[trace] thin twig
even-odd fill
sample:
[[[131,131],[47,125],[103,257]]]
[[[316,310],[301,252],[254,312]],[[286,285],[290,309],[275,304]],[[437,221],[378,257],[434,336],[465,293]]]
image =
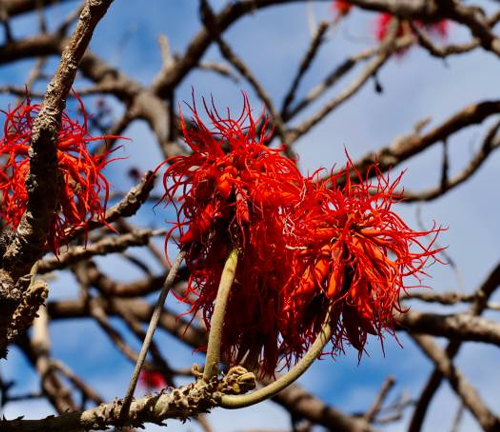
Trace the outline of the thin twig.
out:
[[[275,108],[270,97],[264,88],[251,72],[244,62],[240,59],[227,43],[222,38],[219,28],[217,27],[214,15],[207,0],[200,0],[200,7],[203,20],[208,30],[212,33],[215,40],[219,47],[221,53],[225,59],[235,67],[238,71],[249,83],[254,89],[256,93],[265,105],[271,116],[274,124],[282,142],[286,142],[286,133],[284,124],[279,113]]]
[[[182,250],[178,255],[170,270],[154,309],[147,332],[132,375],[127,391],[123,400],[123,403],[120,414],[120,419],[126,419],[128,415],[136,385],[150,346],[163,309],[163,305],[176,277],[179,268],[184,257],[184,253]]]
[[[328,28],[328,22],[322,21],[316,30],[310,43],[309,48],[305,54],[289,89],[284,98],[283,105],[281,109],[281,114],[284,118],[289,107],[293,101],[298,87],[303,77],[312,64],[312,62],[316,56],[321,45],[324,40],[324,36]]]
[[[372,405],[369,410],[365,413],[364,417],[366,421],[370,423],[373,422],[381,410],[384,402],[389,392],[393,387],[395,383],[395,379],[390,375],[384,382],[377,397]]]
[[[393,19],[388,33],[381,45],[376,56],[365,68],[357,78],[353,81],[334,98],[316,113],[296,127],[289,135],[290,137],[287,142],[289,146],[300,137],[309,131],[335,109],[353,96],[366,82],[369,78],[376,74],[379,69],[384,65],[391,56],[395,48],[396,35],[399,24],[399,20]]]

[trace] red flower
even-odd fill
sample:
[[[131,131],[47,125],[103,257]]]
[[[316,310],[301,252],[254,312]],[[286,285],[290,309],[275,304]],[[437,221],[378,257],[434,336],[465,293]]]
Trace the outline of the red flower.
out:
[[[90,142],[116,137],[104,136],[92,137],[87,130],[87,114],[84,109],[82,101],[79,99],[84,120],[82,125],[64,113],[57,143],[58,153],[58,166],[62,182],[58,199],[58,205],[49,230],[47,244],[50,249],[57,253],[60,245],[65,243],[72,230],[79,226],[85,226],[92,218],[104,221],[105,211],[109,193],[109,183],[101,172],[110,161],[106,159],[108,154],[94,155],[87,149]],[[29,153],[31,134],[34,121],[41,107],[37,104],[31,105],[29,98],[13,110],[5,112],[4,135],[0,140],[0,156],[2,160],[0,168],[0,190],[2,194],[0,213],[5,222],[13,229],[17,227],[26,209],[28,198],[25,183],[30,168]],[[104,194],[102,202],[100,194]]]
[[[286,249],[284,238],[284,218],[299,198],[304,180],[293,162],[280,154],[281,149],[270,149],[265,145],[269,137],[266,119],[262,116],[254,121],[246,95],[244,97],[244,106],[239,118],[232,118],[229,112],[223,117],[214,108],[210,110],[204,105],[213,129],[209,129],[201,120],[194,105],[192,124],[190,128],[181,116],[181,124],[185,140],[192,152],[189,156],[176,156],[166,161],[171,164],[164,177],[165,195],[163,200],[177,202],[178,220],[173,229],[180,231],[179,244],[186,253],[185,260],[191,275],[186,293],[182,300],[192,306],[191,312],[202,311],[205,323],[209,327],[224,262],[233,248],[239,248],[239,262],[227,309],[222,339],[223,359],[230,364],[238,363],[247,354],[262,361],[262,370],[272,373],[278,361],[279,332],[278,327],[282,306],[281,292],[286,279],[286,265],[292,252]]]
[[[353,6],[352,5],[348,0],[334,0],[332,4],[333,8],[337,14],[337,16],[346,16],[350,11]]]
[[[141,370],[139,377],[139,381],[145,389],[149,391],[156,389],[161,389],[167,387],[166,381],[164,377],[160,372],[155,371]]]
[[[437,35],[443,39],[447,38],[449,23],[447,20],[440,20],[434,23],[423,23],[419,20],[415,20],[415,25]],[[379,13],[376,19],[376,24],[375,35],[378,41],[382,41],[387,36],[393,16],[388,13]],[[399,23],[397,34],[398,38],[408,35],[413,35],[413,31],[407,20]]]
[[[346,340],[362,354],[368,333],[377,335],[382,339],[383,329],[393,330],[393,310],[400,310],[399,297],[401,289],[411,288],[406,278],[410,277],[415,280],[414,286],[421,286],[421,279],[429,260],[436,260],[435,256],[441,249],[431,248],[437,234],[441,229],[437,228],[424,232],[413,231],[391,208],[398,200],[394,193],[401,179],[401,175],[392,183],[375,167],[376,184],[372,184],[358,173],[349,160],[344,173],[330,176],[327,180],[319,182],[309,194],[309,206],[304,205],[295,217],[302,222],[295,224],[302,231],[301,242],[307,237],[307,248],[300,244],[295,245],[301,250],[294,257],[296,270],[284,294],[286,301],[284,323],[288,325],[281,329],[284,339],[290,346],[290,352],[298,355],[315,339],[330,308],[332,325],[335,330],[332,339],[335,349],[342,349],[342,342]],[[349,172],[356,171],[358,184],[349,180]],[[426,246],[422,243],[422,237],[431,236],[430,245]],[[337,185],[344,177],[348,182],[342,187]]]
[[[393,195],[401,177],[392,183],[377,170],[375,186],[358,175],[359,184],[348,181],[342,188],[336,184],[353,168],[350,162],[345,172],[319,182],[303,178],[292,161],[266,146],[266,122],[262,117],[254,122],[245,96],[244,110],[237,120],[205,108],[214,129],[210,130],[201,120],[194,107],[192,124],[189,128],[181,116],[183,134],[193,154],[173,157],[163,179],[166,192],[162,200],[176,204],[178,219],[166,240],[178,229],[180,242],[190,274],[187,290],[181,300],[191,306],[191,313],[201,312],[209,329],[215,299],[225,260],[235,247],[239,252],[238,268],[228,302],[222,333],[222,358],[230,366],[246,358],[259,363],[261,374],[272,374],[280,361],[289,366],[302,356],[318,334],[329,311],[334,330],[333,347],[340,350],[345,339],[362,353],[368,332],[381,336],[384,329],[392,330],[394,309],[399,309],[399,290],[408,288],[403,279],[411,275],[416,278],[418,287],[428,260],[433,258],[438,251],[422,244],[419,239],[428,235],[437,235],[439,229],[422,232],[413,231],[391,209],[397,199]]]

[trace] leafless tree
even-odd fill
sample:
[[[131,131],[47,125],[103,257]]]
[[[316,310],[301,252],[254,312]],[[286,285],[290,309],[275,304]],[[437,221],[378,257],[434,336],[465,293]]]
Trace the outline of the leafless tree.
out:
[[[102,135],[124,136],[139,121],[145,122],[163,159],[186,152],[178,126],[178,109],[194,74],[216,74],[220,86],[249,88],[250,97],[263,104],[273,123],[274,142],[285,143],[284,153],[291,158],[314,151],[300,146],[318,125],[327,123],[365,90],[377,97],[395,83],[382,80],[386,65],[405,60],[408,50],[419,50],[439,62],[479,54],[500,62],[500,40],[494,29],[500,18],[500,10],[496,1],[424,0],[348,0],[352,9],[344,14],[335,9],[335,2],[316,0],[234,0],[230,1],[182,0],[168,2],[168,9],[187,3],[198,8],[199,28],[179,53],[169,47],[170,28],[159,36],[159,45],[141,48],[158,52],[162,64],[148,84],[129,74],[120,66],[121,58],[112,62],[88,48],[91,41],[117,46],[121,42],[99,31],[100,21],[130,6],[126,0],[0,0],[0,21],[3,33],[0,46],[0,92],[14,102],[29,93],[31,98],[41,100],[42,106],[34,123],[30,146],[27,207],[15,231],[3,226],[0,267],[0,366],[10,363],[9,350],[20,350],[39,379],[39,387],[34,393],[18,394],[16,385],[26,373],[0,376],[0,395],[3,408],[24,402],[25,417],[0,419],[1,432],[106,430],[111,427],[131,431],[151,423],[161,424],[170,419],[194,419],[206,432],[215,430],[204,413],[229,407],[227,396],[254,391],[252,387],[273,388],[264,395],[290,415],[290,431],[366,432],[386,429],[420,432],[439,389],[447,382],[457,402],[457,413],[443,412],[453,431],[460,430],[467,412],[484,431],[500,431],[499,408],[481,397],[481,388],[456,363],[458,353],[483,343],[496,349],[500,346],[499,304],[493,299],[500,282],[500,259],[483,281],[479,275],[472,290],[464,290],[459,268],[444,250],[442,258],[456,274],[454,290],[433,286],[434,290],[410,290],[402,295],[403,306],[412,310],[395,313],[397,333],[408,336],[421,351],[421,362],[432,364],[431,373],[421,376],[422,388],[404,388],[391,375],[390,367],[370,407],[359,407],[358,412],[341,411],[302,385],[268,378],[256,379],[252,371],[238,366],[211,380],[189,364],[182,369],[171,366],[169,351],[152,340],[148,351],[136,349],[139,343],[152,337],[148,323],[195,349],[206,345],[208,335],[202,321],[180,315],[163,302],[169,289],[182,293],[189,275],[180,258],[169,264],[156,240],[164,238],[168,228],[158,219],[155,226],[140,226],[136,213],[156,202],[162,193],[155,190],[155,163],[146,174],[129,191],[114,192],[104,220],[94,220],[84,229],[72,230],[68,245],[55,257],[44,247],[56,206],[59,186],[56,142],[67,101],[74,97],[73,88],[82,99],[104,101],[88,126]],[[403,191],[403,203],[433,203],[455,192],[493,159],[500,144],[500,99],[469,100],[464,96],[463,103],[434,122],[422,111],[413,130],[403,131],[391,141],[353,160],[354,167],[364,176],[375,162],[383,173],[404,168],[408,161],[420,168],[422,177],[433,175],[440,180],[433,188]],[[137,365],[128,392],[106,401],[86,376],[81,376],[51,352],[51,325],[71,320],[80,323],[93,321],[131,365]],[[285,10],[300,7],[311,33],[289,67],[296,69],[290,82],[281,81],[280,96],[266,88],[266,70],[253,70],[252,61],[260,49],[248,56],[231,41],[239,23],[252,16],[256,27],[268,9]],[[341,59],[334,57],[318,82],[307,81],[316,61],[331,44],[343,44],[347,36],[342,30],[354,12],[374,15],[390,13],[392,24],[384,38],[370,40],[370,46]],[[480,130],[481,144],[460,172],[450,174],[457,136],[472,127]],[[171,387],[163,391],[132,399],[139,368],[160,373]],[[124,272],[131,268],[144,274],[135,281],[123,282],[104,272],[99,256],[116,256]],[[74,297],[52,297],[50,286],[62,275],[72,275]],[[464,37],[438,40],[432,37],[430,27],[445,19]],[[430,173],[425,161],[426,150],[443,147],[439,173]],[[32,418],[29,401],[46,399],[54,409],[43,418]],[[23,61],[31,67],[22,84],[7,73],[9,67]],[[17,31],[23,18],[38,19],[37,28],[27,32]],[[267,40],[268,48],[278,50],[288,37],[283,33],[278,40]],[[153,5],[143,1],[144,18],[156,14]],[[480,199],[496,200],[494,184]],[[468,252],[477,256],[485,253],[478,244]],[[327,15],[320,17],[314,8],[328,6]],[[393,387],[400,387],[402,396],[390,399]],[[496,369],[488,371],[490,380],[499,381]],[[81,349],[93,349],[86,340],[80,340]],[[476,276],[488,271],[487,267],[473,269]],[[125,44],[118,57],[125,57],[129,48]],[[126,177],[117,162],[112,169]],[[161,297],[155,308],[151,294]],[[270,418],[266,430],[276,430]],[[477,366],[483,369],[482,358],[477,358]],[[158,274],[151,269],[157,267],[164,269]],[[246,430],[240,423],[233,430]],[[391,121],[380,114],[380,122]],[[129,252],[141,247],[139,255]],[[105,108],[112,104],[112,116]]]

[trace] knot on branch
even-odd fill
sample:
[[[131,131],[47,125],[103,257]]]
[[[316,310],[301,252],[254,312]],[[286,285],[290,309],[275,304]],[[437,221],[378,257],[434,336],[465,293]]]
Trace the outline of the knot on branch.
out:
[[[256,387],[256,379],[254,374],[247,371],[243,366],[238,366],[230,368],[226,375],[221,378],[215,377],[208,381],[201,379],[193,383],[183,387],[174,389],[161,394],[155,407],[156,413],[161,420],[167,418],[186,419],[197,414],[207,412],[212,408],[219,404],[220,398],[224,395],[234,395],[246,393]],[[168,398],[168,403],[161,403],[163,398]]]
[[[247,371],[243,366],[235,366],[230,369],[227,374],[220,380],[218,380],[218,392],[225,395],[236,395],[243,394],[256,388],[256,378],[254,373]]]
[[[244,393],[255,388],[256,384],[256,376],[241,366],[237,366],[230,369],[226,375],[220,378],[215,377],[208,381],[201,379],[187,385],[177,388],[168,388],[157,394],[133,401],[130,407],[128,415],[125,420],[121,416],[122,400],[117,400],[111,404],[104,404],[92,410],[82,413],[78,424],[88,429],[101,428],[111,425],[128,425],[139,427],[146,422],[161,424],[168,419],[186,420],[198,414],[207,412],[214,407],[219,405],[221,397],[225,395],[235,395]]]
[[[24,333],[29,327],[37,316],[37,313],[39,309],[44,303],[48,296],[49,288],[46,282],[38,280],[31,284],[24,294],[20,303],[17,307],[12,317],[11,323],[9,327],[8,339],[10,343],[20,334]]]

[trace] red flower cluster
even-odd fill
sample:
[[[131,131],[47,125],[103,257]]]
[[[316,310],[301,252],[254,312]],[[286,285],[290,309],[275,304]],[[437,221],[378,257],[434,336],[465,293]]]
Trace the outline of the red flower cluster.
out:
[[[109,193],[109,183],[101,172],[110,161],[106,159],[109,154],[93,155],[87,147],[90,142],[116,137],[105,136],[93,137],[89,134],[87,127],[88,116],[80,99],[79,100],[84,121],[82,125],[64,113],[57,143],[58,155],[58,167],[63,183],[59,191],[58,204],[47,238],[47,246],[56,253],[74,228],[85,225],[92,219],[104,220],[106,206]],[[0,207],[0,214],[6,223],[13,229],[17,227],[26,209],[28,198],[25,183],[30,168],[29,155],[30,142],[33,124],[41,106],[37,104],[32,105],[28,99],[9,112],[3,112],[6,116],[3,129],[4,133],[0,141],[0,190],[2,194],[2,201]],[[100,194],[104,195],[102,202]]]
[[[205,107],[215,131],[211,131],[205,126],[193,107],[194,127],[189,129],[183,119],[181,124],[185,139],[192,152],[189,156],[177,156],[167,160],[171,164],[164,177],[165,201],[175,201],[176,193],[180,191],[179,221],[173,227],[181,232],[179,241],[186,254],[185,260],[191,275],[186,295],[183,300],[192,304],[192,312],[202,309],[205,322],[209,327],[219,282],[225,260],[235,246],[241,250],[236,277],[229,301],[226,318],[222,343],[226,362],[237,363],[248,353],[262,353],[265,370],[274,370],[279,357],[277,345],[282,304],[281,292],[287,278],[283,270],[284,263],[290,260],[291,252],[284,247],[284,216],[290,212],[303,187],[304,180],[294,163],[280,154],[280,149],[269,149],[265,144],[268,139],[267,122],[263,117],[253,120],[246,96],[243,109],[239,118],[223,117],[214,109]]]
[[[301,232],[296,238],[307,244],[306,248],[296,245],[299,251],[293,258],[294,276],[285,291],[287,322],[290,326],[284,332],[285,338],[294,342],[293,350],[299,355],[314,339],[330,309],[332,323],[336,325],[333,338],[335,348],[341,349],[345,339],[362,354],[368,333],[381,337],[384,329],[393,330],[393,310],[401,311],[399,304],[400,289],[409,288],[402,279],[411,276],[416,280],[415,286],[421,286],[420,278],[429,259],[433,257],[440,249],[431,249],[439,229],[435,228],[425,232],[414,232],[392,209],[392,205],[398,201],[396,189],[401,179],[401,175],[391,182],[374,166],[364,179],[349,160],[345,171],[316,182],[308,195],[309,205],[304,205],[294,217],[304,222],[296,225]],[[430,245],[424,246],[420,240],[428,235],[432,237]],[[368,180],[372,175],[376,178],[375,185]],[[350,178],[351,173],[355,173],[355,181]]]
[[[246,98],[240,118],[223,117],[214,109],[205,108],[215,130],[211,131],[201,120],[194,107],[193,127],[188,127],[182,118],[182,128],[186,142],[192,151],[190,155],[173,157],[164,177],[165,201],[177,204],[178,219],[168,237],[178,230],[180,247],[186,252],[185,260],[191,275],[183,301],[189,304],[193,313],[201,311],[208,328],[224,263],[233,248],[239,249],[239,260],[234,284],[229,297],[222,337],[222,357],[230,365],[243,361],[244,357],[260,361],[261,373],[272,374],[281,360],[290,365],[300,358],[319,332],[328,312],[334,328],[333,341],[335,350],[340,350],[345,339],[362,354],[368,332],[382,336],[383,329],[392,328],[393,309],[398,309],[398,300],[404,277],[411,276],[418,278],[427,262],[438,250],[423,246],[418,239],[440,231],[414,232],[391,210],[400,176],[393,184],[378,171],[374,172],[377,182],[374,186],[358,174],[356,182],[349,180],[349,172],[356,172],[350,162],[342,173],[318,182],[315,177],[304,178],[291,160],[280,154],[280,149],[267,148],[266,120],[262,117],[254,121]],[[337,185],[347,177],[344,187]]]

